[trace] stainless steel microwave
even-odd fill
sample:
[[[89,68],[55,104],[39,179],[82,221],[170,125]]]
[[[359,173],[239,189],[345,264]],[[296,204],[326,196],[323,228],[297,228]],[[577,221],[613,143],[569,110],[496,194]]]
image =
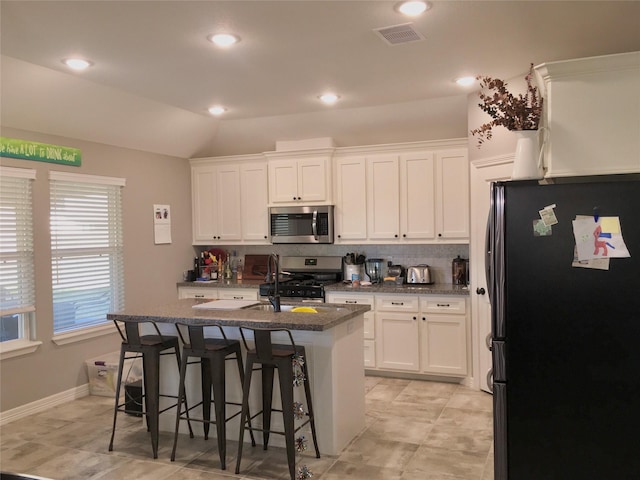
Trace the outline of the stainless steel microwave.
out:
[[[270,224],[270,238],[272,243],[294,243],[301,244],[305,243],[328,244],[333,243],[334,237],[334,206],[329,205],[321,206],[301,206],[273,207],[269,208]]]

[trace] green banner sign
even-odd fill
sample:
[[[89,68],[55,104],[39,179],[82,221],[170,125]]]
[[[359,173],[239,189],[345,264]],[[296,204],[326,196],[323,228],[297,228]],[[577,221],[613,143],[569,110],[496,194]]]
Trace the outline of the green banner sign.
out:
[[[76,148],[53,145],[12,138],[0,137],[0,157],[14,158],[75,166],[81,166],[81,151]]]

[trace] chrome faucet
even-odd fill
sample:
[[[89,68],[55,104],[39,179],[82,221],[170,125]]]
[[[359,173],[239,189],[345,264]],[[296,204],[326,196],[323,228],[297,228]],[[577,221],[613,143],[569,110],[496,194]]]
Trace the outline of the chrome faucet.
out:
[[[279,289],[279,261],[278,257],[275,253],[271,253],[267,262],[267,274],[266,281],[270,283],[272,275],[274,284],[273,289],[273,295],[269,295],[269,301],[273,307],[274,312],[281,312]],[[272,263],[274,267],[274,272],[272,272]]]

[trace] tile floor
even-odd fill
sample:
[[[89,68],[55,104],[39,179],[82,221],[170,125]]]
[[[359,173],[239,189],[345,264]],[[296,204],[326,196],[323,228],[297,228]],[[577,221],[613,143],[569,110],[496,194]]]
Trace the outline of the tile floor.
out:
[[[312,445],[303,453],[299,464],[306,464],[313,473],[313,480],[367,479],[371,480],[493,480],[492,415],[491,396],[456,384],[374,377],[366,377],[366,427],[345,449],[339,456],[323,456],[318,460],[311,453]],[[0,431],[0,470],[19,472],[61,480],[124,480],[169,480],[288,479],[288,473],[284,449],[271,447],[266,451],[248,446],[244,448],[241,475],[234,475],[237,442],[228,441],[227,471],[219,470],[215,439],[205,440],[196,433],[196,438],[190,439],[186,435],[179,441],[176,462],[170,461],[173,434],[161,433],[158,460],[152,460],[150,443],[145,430],[135,418],[120,414],[114,452],[107,451],[112,419],[112,400],[106,397],[89,396],[4,425]]]

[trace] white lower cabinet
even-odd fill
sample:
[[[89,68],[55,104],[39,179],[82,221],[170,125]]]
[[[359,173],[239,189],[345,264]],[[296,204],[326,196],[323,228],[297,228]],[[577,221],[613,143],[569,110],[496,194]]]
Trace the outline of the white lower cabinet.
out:
[[[466,299],[462,298],[434,297],[421,297],[421,304],[420,324],[421,330],[421,371],[426,373],[441,374],[456,376],[464,376],[468,373]]]
[[[405,372],[453,377],[465,377],[468,373],[469,345],[467,297],[424,295],[368,294],[327,292],[328,303],[364,304],[371,305],[372,310],[365,314],[364,333],[365,367],[370,370]]]
[[[248,288],[235,289],[229,288],[221,288],[209,287],[205,288],[197,287],[178,287],[178,299],[190,298],[215,299],[258,300],[259,296],[258,289]]]
[[[372,309],[364,314],[364,366],[367,368],[376,368],[375,314],[374,305],[374,296],[362,294],[346,294],[327,292],[327,303],[370,305]]]
[[[420,368],[419,360],[420,356],[419,327],[418,317],[419,305],[419,296],[398,296],[376,295],[375,301],[376,311],[377,344],[376,359],[378,368],[385,369],[417,372]]]

